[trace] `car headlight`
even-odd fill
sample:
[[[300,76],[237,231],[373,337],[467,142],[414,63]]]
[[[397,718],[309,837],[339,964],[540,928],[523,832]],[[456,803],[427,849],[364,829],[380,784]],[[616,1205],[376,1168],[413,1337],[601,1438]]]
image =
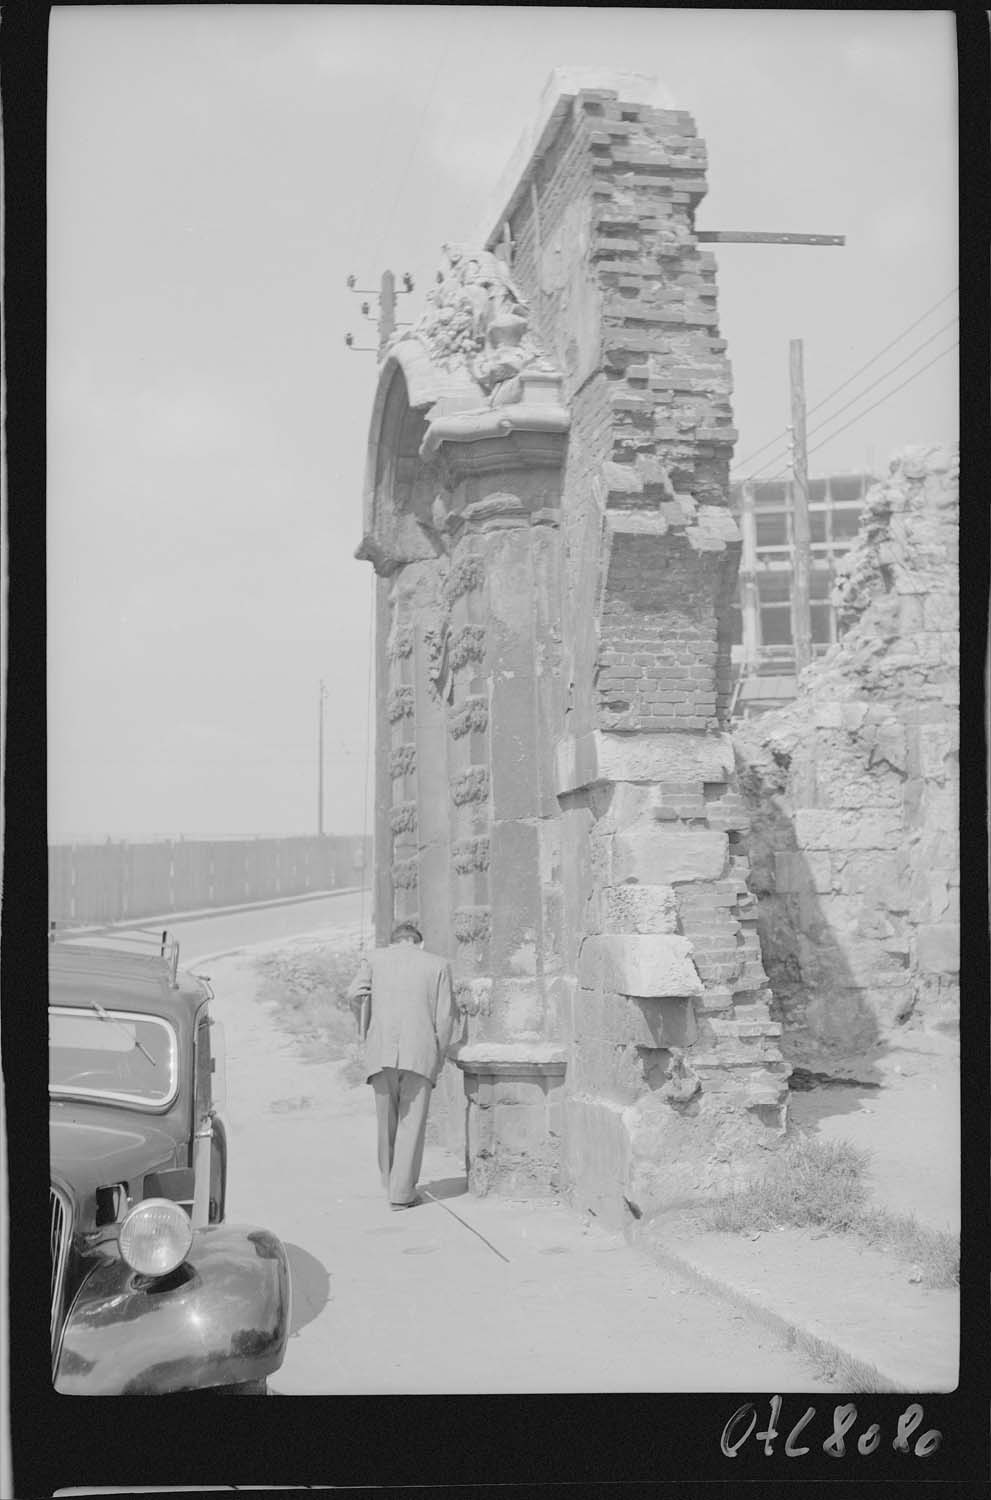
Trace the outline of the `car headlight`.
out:
[[[185,1258],[192,1243],[193,1229],[187,1214],[178,1204],[166,1199],[148,1199],[134,1208],[123,1221],[119,1235],[119,1246],[122,1257],[133,1270],[149,1276],[164,1276],[174,1270]]]

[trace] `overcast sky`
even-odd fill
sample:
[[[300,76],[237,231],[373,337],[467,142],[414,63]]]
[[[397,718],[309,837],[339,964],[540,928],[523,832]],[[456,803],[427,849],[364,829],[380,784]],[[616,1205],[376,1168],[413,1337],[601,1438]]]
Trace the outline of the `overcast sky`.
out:
[[[810,448],[871,404],[881,404],[810,455],[812,474],[883,464],[903,444],[956,438],[956,349],[911,379],[956,339],[956,91],[952,13],[575,8],[178,5],[54,8],[49,37],[49,833],[53,835],[314,833],[318,679],[327,681],[325,829],[360,832],[365,784],[371,566],[354,560],[376,359],[344,345],[375,343],[344,278],[372,287],[386,266],[417,281],[399,316],[418,313],[445,241],[468,236],[555,67],[594,66],[656,75],[708,144],[710,190],[698,213],[698,227],[846,234],[845,249],[719,247],[719,312],[733,367],[739,460],[775,437],[788,423],[788,340],[803,338],[809,405],[826,396],[915,321],[920,325],[810,420],[810,428],[909,355],[909,361],[809,440]]]

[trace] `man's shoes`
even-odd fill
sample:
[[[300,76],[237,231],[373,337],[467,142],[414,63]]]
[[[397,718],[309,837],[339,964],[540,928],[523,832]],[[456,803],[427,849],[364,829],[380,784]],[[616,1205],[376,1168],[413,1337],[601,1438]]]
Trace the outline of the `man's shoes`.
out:
[[[418,1196],[406,1203],[390,1203],[390,1210],[397,1211],[407,1209],[420,1205],[424,1200]]]

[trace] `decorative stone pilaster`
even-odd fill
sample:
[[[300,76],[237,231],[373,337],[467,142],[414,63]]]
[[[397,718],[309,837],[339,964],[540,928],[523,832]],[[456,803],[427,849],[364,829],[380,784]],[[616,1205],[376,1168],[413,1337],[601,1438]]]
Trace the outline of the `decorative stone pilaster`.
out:
[[[395,582],[392,589],[393,599],[392,626],[387,647],[388,669],[387,715],[390,723],[389,766],[391,777],[391,807],[389,818],[391,841],[391,880],[393,891],[393,918],[416,917],[418,913],[418,860],[417,806],[415,782],[415,731],[416,691],[413,666],[413,629],[408,621],[398,587]]]
[[[549,842],[538,821],[555,811],[549,726],[555,711],[558,598],[557,551],[548,540],[560,517],[560,476],[570,423],[558,373],[545,363],[528,329],[529,311],[502,265],[491,253],[446,247],[446,264],[421,320],[389,347],[382,368],[369,454],[364,537],[360,550],[389,581],[393,611],[386,662],[379,661],[390,743],[378,780],[389,778],[390,901],[396,913],[418,912],[428,945],[451,954],[463,1019],[462,1043],[545,1046],[555,1013],[546,1006],[545,975],[560,968],[558,931],[546,946],[543,882]],[[534,1158],[548,1163],[546,1110],[513,1114],[517,1126],[526,1119]],[[438,1090],[449,1142],[464,1117],[447,1072]],[[484,1174],[486,1186],[499,1186],[502,1159],[496,1152]]]
[[[560,470],[569,418],[559,403],[559,380],[551,371],[522,371],[518,403],[433,419],[423,449],[437,459],[447,482],[444,528],[451,541],[451,564],[444,590],[450,606],[445,647],[449,705],[452,824],[452,902],[457,971],[465,1004],[469,1053],[459,1053],[469,1092],[468,1152],[475,1189],[546,1190],[556,1167],[558,1134],[549,1139],[546,1102],[502,1115],[488,1113],[490,1100],[516,1091],[547,1089],[524,1076],[540,1057],[548,1032],[540,816],[549,742],[541,741],[534,684],[535,658],[552,652],[544,617],[554,598],[538,600],[544,588],[557,588],[535,537],[557,518]],[[516,1073],[493,1091],[495,1074],[478,1074],[464,1062],[473,1048],[510,1047]],[[563,1073],[563,1053],[554,1057]]]

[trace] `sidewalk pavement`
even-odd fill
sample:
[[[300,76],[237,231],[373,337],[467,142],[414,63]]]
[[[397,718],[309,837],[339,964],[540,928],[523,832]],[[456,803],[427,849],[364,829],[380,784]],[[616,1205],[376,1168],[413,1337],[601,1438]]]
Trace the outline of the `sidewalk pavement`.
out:
[[[912,1265],[850,1237],[788,1228],[755,1235],[693,1233],[683,1216],[675,1215],[647,1227],[644,1246],[662,1263],[684,1271],[783,1332],[800,1348],[836,1369],[846,1390],[932,1392],[954,1390],[958,1380],[959,1290],[927,1289],[912,1280]],[[831,1142],[845,1141],[869,1152],[867,1178],[872,1205],[895,1214],[912,1216],[925,1228],[960,1234],[959,1042],[955,1039],[922,1030],[904,1032],[896,1046],[880,1049],[869,1060],[882,1088],[829,1087],[791,1094],[790,1121]]]
[[[256,980],[247,955],[220,959],[213,969],[217,1016],[226,1030],[230,1160],[228,1218],[269,1227],[287,1246],[293,1272],[293,1332],[283,1366],[269,1381],[274,1394],[498,1393],[746,1390],[829,1391],[842,1389],[799,1352],[786,1348],[780,1336],[613,1234],[587,1223],[561,1204],[468,1196],[461,1163],[437,1146],[426,1148],[420,1186],[433,1197],[407,1212],[391,1212],[377,1178],[373,1091],[342,1084],[340,1063],[304,1062],[277,1029],[267,1007],[252,1001]]]
[[[802,1229],[779,1229],[750,1236],[726,1233],[693,1233],[685,1227],[661,1222],[649,1227],[642,1242],[658,1263],[691,1276],[698,1284],[710,1288],[784,1336],[796,1349],[834,1372],[841,1388],[849,1392],[909,1392],[915,1394],[952,1391],[958,1383],[959,1331],[959,1294],[957,1290],[928,1289],[911,1282],[912,1266],[849,1237]]]
[[[438,1146],[426,1149],[420,1186],[432,1197],[410,1211],[391,1213],[376,1179],[372,1090],[345,1086],[337,1063],[304,1063],[261,1004],[246,1004],[256,984],[249,957],[222,959],[213,969],[218,1015],[227,1028],[231,1152],[229,1217],[265,1224],[286,1241],[294,1273],[294,1332],[284,1365],[270,1383],[276,1394],[470,1392],[779,1390],[944,1392],[957,1385],[958,1299],[956,1292],[925,1289],[909,1280],[912,1267],[850,1239],[787,1229],[749,1236],[691,1232],[677,1215],[638,1226],[632,1243],[559,1204],[467,1195],[462,1164]]]

